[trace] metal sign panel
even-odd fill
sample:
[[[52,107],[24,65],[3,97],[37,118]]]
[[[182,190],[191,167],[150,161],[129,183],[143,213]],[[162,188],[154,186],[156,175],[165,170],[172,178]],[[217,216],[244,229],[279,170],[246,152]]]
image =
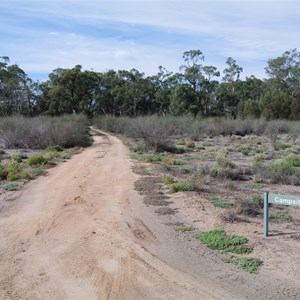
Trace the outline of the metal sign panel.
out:
[[[273,194],[269,193],[268,196],[268,203],[270,203],[282,205],[296,206],[300,206],[300,197],[294,196],[281,195]]]

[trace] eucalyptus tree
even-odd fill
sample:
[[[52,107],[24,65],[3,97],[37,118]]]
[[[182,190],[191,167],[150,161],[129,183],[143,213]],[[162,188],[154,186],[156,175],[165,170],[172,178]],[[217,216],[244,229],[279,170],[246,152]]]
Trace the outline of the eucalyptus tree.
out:
[[[0,115],[8,115],[15,114],[32,115],[33,113],[35,102],[35,96],[32,89],[33,85],[33,82],[27,75],[17,64],[9,65],[9,58],[5,56],[2,57],[0,57]]]
[[[267,74],[270,78],[267,82],[266,87],[266,94],[264,100],[264,104],[265,114],[268,114],[272,116],[283,117],[287,117],[295,119],[300,119],[300,52],[296,48],[285,52],[280,56],[276,58],[267,60],[267,64],[268,64],[265,70]],[[271,101],[269,100],[273,97],[275,102],[279,101],[276,95],[278,93],[280,94],[281,104],[286,103],[284,104],[290,107],[284,109],[285,112],[283,116],[278,109],[282,109],[281,105],[279,106],[273,106],[265,105]],[[290,115],[287,114],[290,109]]]
[[[204,56],[201,50],[192,50],[184,52],[183,57],[185,64],[180,67],[180,70],[183,71],[183,77],[187,85],[189,85],[192,92],[185,87],[183,89],[188,100],[188,110],[195,118],[199,112],[200,113],[205,116],[209,116],[211,104],[212,95],[218,82],[212,79],[216,77],[220,76],[220,74],[215,66],[205,66],[201,63],[204,62]]]
[[[222,84],[220,84],[217,93],[217,101],[216,110],[217,114],[224,114],[226,117],[235,119],[237,116],[237,107],[240,99],[237,91],[237,87],[240,82],[240,75],[243,71],[243,68],[239,66],[233,58],[229,57],[226,61],[227,67],[223,71],[224,76],[222,78]]]

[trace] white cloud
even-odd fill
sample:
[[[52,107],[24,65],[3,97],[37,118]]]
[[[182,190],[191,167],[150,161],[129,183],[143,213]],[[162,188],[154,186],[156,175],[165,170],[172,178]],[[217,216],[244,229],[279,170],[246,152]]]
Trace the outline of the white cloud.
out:
[[[77,64],[81,64],[86,68],[102,71],[106,69],[127,69],[136,68],[147,73],[156,72],[158,66],[162,65],[173,71],[177,71],[182,62],[182,51],[193,49],[201,49],[206,57],[207,64],[223,67],[227,56],[231,56],[240,61],[246,73],[248,69],[258,76],[262,73],[267,59],[278,55],[291,48],[299,47],[300,1],[245,1],[206,1],[202,0],[186,1],[137,0],[133,1],[124,0],[108,1],[26,0],[3,0],[0,4],[0,49],[28,73],[37,72],[49,72],[58,67],[72,67]]]

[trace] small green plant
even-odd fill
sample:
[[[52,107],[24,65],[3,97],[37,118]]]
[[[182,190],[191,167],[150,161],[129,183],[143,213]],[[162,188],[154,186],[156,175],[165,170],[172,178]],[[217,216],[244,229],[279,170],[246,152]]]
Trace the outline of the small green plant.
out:
[[[250,152],[251,149],[247,147],[246,147],[242,149],[241,152],[243,155],[248,156]]]
[[[300,167],[300,156],[292,155],[287,157],[285,158],[287,159],[285,159],[288,164],[294,167]]]
[[[195,148],[196,145],[194,141],[190,138],[189,138],[185,140],[185,145],[186,147],[191,149]]]
[[[19,186],[16,184],[12,183],[8,183],[4,185],[1,187],[5,190],[10,191],[14,191],[18,190]]]
[[[162,179],[163,183],[167,185],[170,184],[174,183],[175,181],[174,177],[172,175],[168,174],[164,174],[162,177]]]
[[[244,185],[245,188],[252,189],[262,189],[264,186],[264,184],[258,183],[248,183]]]
[[[229,208],[233,206],[234,204],[230,202],[217,197],[212,196],[214,197],[209,197],[210,202],[216,207],[225,208]]]
[[[193,227],[192,226],[188,226],[184,225],[186,226],[182,226],[178,229],[183,232],[188,232],[193,231]]]
[[[241,268],[250,273],[253,273],[257,271],[262,262],[259,258],[255,258],[241,257],[232,256],[226,261],[229,263],[231,263],[236,265]]]
[[[217,165],[222,168],[226,168],[231,169],[235,168],[235,164],[230,160],[225,157],[226,156],[221,155],[217,157]]]
[[[63,150],[64,149],[60,146],[58,145],[52,145],[48,146],[45,150],[45,151],[52,152],[62,152]]]
[[[172,193],[188,191],[193,191],[197,189],[197,187],[195,183],[194,182],[182,181],[181,182],[173,183],[170,187],[171,194]]]
[[[29,166],[33,166],[40,165],[44,164],[46,161],[46,160],[43,156],[38,154],[38,155],[33,156],[28,159],[27,162]]]
[[[229,180],[225,182],[225,187],[230,190],[233,190],[235,187],[234,181],[230,180]]]
[[[12,155],[11,158],[13,160],[19,163],[22,162],[22,155],[20,153],[16,153]]]
[[[274,148],[274,149],[278,151],[279,150],[286,150],[286,149],[291,147],[291,145],[285,144],[276,144]]]
[[[281,220],[288,221],[292,221],[293,219],[294,218],[290,215],[286,213],[273,213],[270,215],[270,219]]]
[[[69,159],[71,158],[71,154],[69,152],[65,151],[61,152],[60,153],[59,158],[64,160]]]
[[[212,231],[199,233],[196,237],[210,248],[214,250],[226,251],[227,252],[242,251],[235,249],[235,248],[244,244],[248,242],[247,238],[241,236],[235,235],[227,235],[224,230],[218,229],[214,230],[212,230]]]
[[[251,198],[251,201],[256,204],[261,208],[265,207],[264,206],[264,198],[261,196],[257,195],[253,195]]]
[[[0,155],[1,155],[5,154],[5,150],[2,148],[0,148]]]

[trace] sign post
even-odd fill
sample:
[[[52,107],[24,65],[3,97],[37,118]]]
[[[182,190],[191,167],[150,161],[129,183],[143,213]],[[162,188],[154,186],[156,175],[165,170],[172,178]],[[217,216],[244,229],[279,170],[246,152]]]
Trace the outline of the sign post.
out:
[[[296,206],[300,207],[300,196],[292,196],[282,195],[272,194],[268,192],[265,192],[264,195],[264,237],[268,237],[268,231],[269,211],[269,203],[281,205]]]
[[[269,207],[268,198],[269,192],[265,192],[264,195],[264,237],[267,237],[268,235],[268,229],[269,213]]]

